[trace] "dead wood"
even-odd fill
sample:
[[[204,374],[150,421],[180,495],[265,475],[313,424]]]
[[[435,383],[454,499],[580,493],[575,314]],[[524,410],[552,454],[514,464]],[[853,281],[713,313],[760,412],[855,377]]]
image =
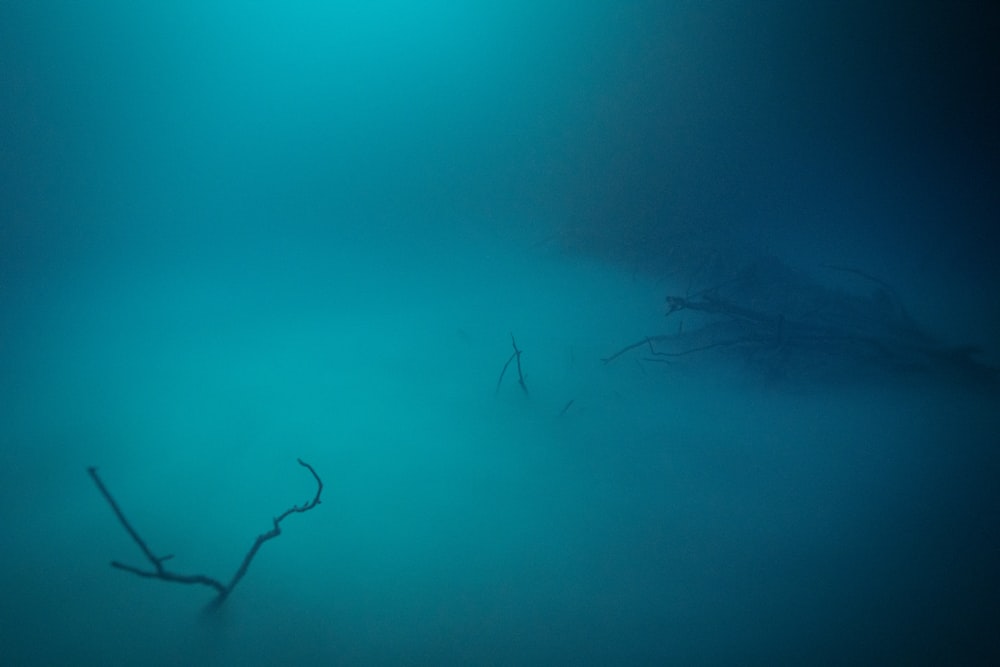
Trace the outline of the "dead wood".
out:
[[[292,513],[303,513],[312,509],[319,504],[323,487],[323,483],[311,465],[298,458],[299,464],[309,470],[316,481],[317,489],[314,497],[301,505],[294,505],[272,520],[272,529],[257,536],[235,573],[225,585],[220,580],[201,574],[181,574],[171,571],[164,566],[164,562],[171,559],[174,555],[156,556],[127,519],[117,502],[98,475],[96,467],[88,467],[88,473],[102,495],[111,507],[119,522],[137,545],[151,565],[153,569],[145,569],[115,561],[111,561],[111,566],[145,578],[153,578],[175,583],[204,585],[215,590],[216,596],[207,604],[206,611],[218,609],[245,575],[252,561],[263,544],[281,534],[280,523]]]
[[[636,349],[646,348],[650,362],[709,352],[734,352],[774,376],[808,374],[817,379],[836,374],[842,377],[867,377],[873,369],[891,375],[920,373],[937,378],[990,387],[996,386],[999,370],[976,359],[979,351],[970,346],[952,346],[939,342],[914,322],[891,287],[886,282],[857,270],[836,266],[823,267],[860,276],[874,286],[872,292],[860,294],[825,287],[774,259],[751,265],[731,278],[691,296],[670,295],[666,299],[666,316],[677,319],[689,315],[690,321],[678,326],[677,333],[647,336],[630,343],[601,360],[608,363]]]

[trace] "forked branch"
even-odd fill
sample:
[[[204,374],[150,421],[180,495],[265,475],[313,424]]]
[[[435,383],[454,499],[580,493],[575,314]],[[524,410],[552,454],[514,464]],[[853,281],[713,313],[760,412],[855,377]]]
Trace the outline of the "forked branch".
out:
[[[186,584],[198,584],[210,587],[216,591],[216,595],[208,605],[207,610],[215,610],[221,605],[246,573],[254,557],[265,542],[278,536],[281,532],[280,523],[291,514],[307,512],[320,504],[323,487],[322,481],[311,465],[297,458],[299,464],[309,470],[317,483],[317,490],[314,496],[302,505],[294,505],[272,520],[272,529],[259,535],[256,539],[228,584],[224,584],[219,580],[202,574],[186,575],[170,571],[163,564],[174,555],[156,556],[126,518],[117,502],[98,475],[96,467],[88,467],[88,473],[124,528],[146,557],[153,569],[145,569],[115,561],[110,562],[113,567],[130,572],[141,577],[159,579],[165,581]]]
[[[500,387],[505,374],[512,361],[516,361],[516,365],[518,373],[518,382],[524,394],[528,396],[528,392],[521,365],[521,358],[522,350],[517,347],[516,340],[511,332],[511,337],[513,352],[504,365],[497,382],[495,393],[499,393]]]

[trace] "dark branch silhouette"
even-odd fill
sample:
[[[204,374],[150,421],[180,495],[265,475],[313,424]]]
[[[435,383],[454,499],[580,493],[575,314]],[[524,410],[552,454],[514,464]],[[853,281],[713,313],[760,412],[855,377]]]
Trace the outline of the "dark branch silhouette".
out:
[[[98,475],[96,467],[88,467],[88,473],[126,531],[138,546],[152,566],[152,570],[145,569],[115,561],[110,562],[113,567],[132,573],[138,576],[185,584],[200,584],[216,590],[216,595],[205,609],[211,611],[219,608],[246,573],[254,557],[265,542],[278,536],[281,532],[280,523],[291,514],[307,512],[320,504],[323,484],[320,478],[311,465],[297,458],[299,464],[309,470],[317,483],[317,490],[314,497],[302,505],[294,505],[272,520],[272,529],[258,536],[244,558],[236,572],[227,584],[202,574],[187,575],[169,571],[163,564],[174,555],[156,556],[126,518],[117,502]]]
[[[620,349],[614,353],[606,357],[601,358],[602,363],[607,364],[628,352],[639,347],[646,345],[652,346],[651,341],[659,339],[667,339],[670,337],[666,335],[659,336],[649,336],[630,344]]]
[[[634,341],[601,359],[606,365],[635,350],[646,349],[643,361],[662,362],[713,350],[742,360],[772,378],[867,378],[873,371],[908,380],[915,372],[934,380],[955,382],[992,391],[1000,390],[1000,369],[978,359],[978,348],[952,345],[939,341],[913,321],[888,283],[857,269],[825,264],[827,269],[859,277],[877,287],[873,292],[860,293],[826,287],[777,260],[764,260],[749,265],[731,278],[698,293],[696,297],[669,295],[666,299],[666,315],[676,319],[688,314],[694,326],[683,326],[680,320],[676,333],[647,336]]]
[[[518,381],[521,388],[525,395],[529,394],[525,381],[521,365],[521,357],[522,351],[517,346],[513,334],[510,334],[513,348],[513,352],[506,362],[503,367],[497,383],[495,393],[498,393],[504,376],[512,361],[516,359],[516,363],[518,374]]]

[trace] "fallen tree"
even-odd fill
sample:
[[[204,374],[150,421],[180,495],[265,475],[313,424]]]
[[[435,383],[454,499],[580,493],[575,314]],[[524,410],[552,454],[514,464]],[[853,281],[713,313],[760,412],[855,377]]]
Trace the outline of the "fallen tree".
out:
[[[280,523],[292,513],[303,513],[312,509],[319,504],[323,487],[323,483],[311,465],[297,458],[299,464],[309,470],[317,483],[317,490],[314,497],[302,505],[294,505],[272,520],[272,529],[258,536],[244,557],[239,567],[227,583],[202,574],[180,574],[169,570],[163,565],[174,555],[156,556],[126,518],[117,502],[98,475],[96,467],[88,467],[88,473],[124,528],[143,553],[153,569],[145,569],[115,561],[110,562],[111,566],[145,578],[152,578],[174,583],[203,585],[215,590],[216,595],[206,606],[206,611],[213,611],[221,606],[244,576],[261,546],[281,533]]]
[[[824,268],[861,278],[871,288],[862,294],[826,287],[772,258],[751,265],[724,281],[690,296],[667,296],[666,316],[678,321],[675,333],[650,335],[626,345],[602,360],[607,364],[634,350],[644,349],[646,361],[663,362],[699,353],[732,353],[773,377],[808,376],[822,381],[836,374],[841,377],[866,377],[873,371],[892,375],[919,374],[993,388],[997,385],[998,369],[978,360],[978,348],[943,344],[917,325],[888,284],[860,271],[831,265]]]

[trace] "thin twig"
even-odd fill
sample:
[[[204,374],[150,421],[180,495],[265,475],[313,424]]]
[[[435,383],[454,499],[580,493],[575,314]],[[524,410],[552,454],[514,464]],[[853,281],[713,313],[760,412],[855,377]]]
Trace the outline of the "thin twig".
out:
[[[513,335],[511,332],[511,339],[514,352],[517,361],[518,379],[519,384],[525,394],[528,395],[528,391],[522,370],[521,361],[521,357],[522,351],[517,346]]]
[[[503,367],[500,375],[498,379],[495,391],[495,394],[498,394],[499,392],[502,381],[507,369],[512,361],[517,357],[517,352],[513,352],[506,362]]]
[[[607,364],[613,361],[624,354],[632,350],[645,345],[651,345],[652,341],[672,340],[676,337],[672,334],[663,334],[665,335],[648,336],[641,339],[620,349],[614,353],[606,357],[601,358],[602,363]]]
[[[512,332],[510,335],[514,351],[504,364],[496,385],[495,394],[499,393],[500,387],[505,374],[511,362],[516,359],[517,363],[518,377],[518,382],[525,395],[529,395],[522,370],[520,357],[522,352],[517,346]]]

